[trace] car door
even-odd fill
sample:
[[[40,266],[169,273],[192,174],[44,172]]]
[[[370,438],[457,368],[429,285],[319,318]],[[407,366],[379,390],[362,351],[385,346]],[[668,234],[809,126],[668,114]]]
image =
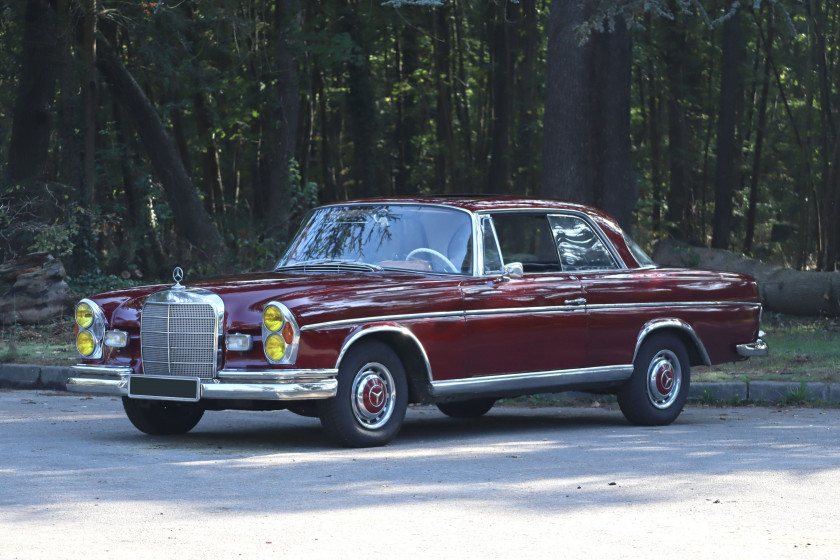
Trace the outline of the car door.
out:
[[[532,212],[498,212],[481,217],[481,276],[464,281],[461,286],[464,300],[466,319],[465,372],[468,377],[506,374],[556,371],[584,367],[587,341],[585,301],[579,279],[573,274],[562,271],[547,214]],[[522,263],[524,275],[520,278],[503,275],[503,266],[513,262]]]
[[[589,332],[598,334],[590,339],[586,361],[590,367],[605,367],[631,364],[637,337],[644,323],[644,316],[633,306],[645,290],[656,290],[657,286],[642,282],[636,271],[628,271],[605,237],[599,233],[599,229],[582,215],[570,213],[559,213],[548,216],[563,269],[574,274],[580,280],[587,303],[588,326]]]

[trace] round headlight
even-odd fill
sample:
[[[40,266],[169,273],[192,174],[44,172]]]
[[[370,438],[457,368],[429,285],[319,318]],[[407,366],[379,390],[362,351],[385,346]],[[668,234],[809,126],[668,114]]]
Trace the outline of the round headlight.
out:
[[[287,347],[287,345],[282,336],[276,334],[272,334],[265,340],[265,352],[269,359],[275,361],[281,360],[285,354]]]
[[[94,323],[94,313],[90,305],[86,303],[81,303],[76,306],[75,313],[75,320],[78,325],[83,328],[88,328]]]
[[[277,332],[283,325],[284,319],[283,315],[280,309],[273,305],[271,305],[265,308],[263,317],[264,323],[267,329],[273,332]]]
[[[96,348],[95,340],[92,334],[88,331],[80,331],[76,339],[76,347],[80,354],[84,356],[89,356],[93,354]]]

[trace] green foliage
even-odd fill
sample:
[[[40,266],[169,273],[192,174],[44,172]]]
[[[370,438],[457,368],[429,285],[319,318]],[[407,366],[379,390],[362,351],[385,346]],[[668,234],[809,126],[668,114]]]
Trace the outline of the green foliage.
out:
[[[289,240],[265,237],[271,145],[279,126],[280,91],[290,78],[277,56],[281,36],[275,1],[263,0],[160,3],[99,1],[99,27],[159,112],[211,217],[236,255],[234,264],[208,260],[183,241],[169,201],[137,135],[138,130],[105,81],[99,83],[94,204],[84,210],[78,157],[84,124],[76,93],[85,69],[76,40],[80,3],[71,0],[69,12],[58,15],[62,49],[60,84],[46,111],[54,126],[47,169],[33,184],[12,184],[0,173],[0,261],[29,250],[47,250],[64,257],[69,269],[99,268],[104,278],[136,267],[148,278],[166,275],[175,262],[203,274],[230,267],[240,270],[272,266]],[[327,0],[300,3],[301,14],[288,34],[300,84],[300,116],[289,191],[291,231],[313,204],[366,195],[409,195],[448,192],[483,192],[488,188],[490,163],[496,149],[511,163],[502,183],[511,194],[541,194],[542,132],[549,2],[457,2],[414,0],[362,3]],[[730,245],[741,251],[748,227],[750,185],[755,177],[759,189],[751,254],[801,267],[830,267],[823,249],[830,238],[824,208],[831,207],[835,145],[827,141],[840,101],[840,14],[832,3],[740,2],[745,57],[739,67],[744,88],[736,130],[739,154]],[[586,3],[592,16],[578,28],[579,39],[630,23],[634,27],[631,111],[633,165],[640,191],[634,235],[643,246],[673,234],[707,245],[715,203],[713,189],[721,65],[722,21],[733,13],[736,2],[706,3],[695,0],[595,0]],[[7,165],[20,68],[25,2],[0,2],[0,164]],[[685,218],[668,217],[678,172],[684,175],[688,212]],[[765,123],[759,126],[758,103],[765,78],[770,78]],[[503,112],[495,87],[501,80],[510,99]],[[759,135],[763,135],[763,158],[753,170]],[[819,60],[827,62],[826,83],[820,83]],[[505,132],[500,149],[492,140],[501,128]],[[677,132],[682,136],[682,151],[672,150]],[[679,116],[679,130],[672,130],[671,112]],[[364,109],[363,127],[353,120]]]
[[[99,269],[90,271],[85,271],[75,276],[66,278],[67,283],[75,297],[79,298],[98,293],[119,289],[128,288],[149,283],[147,279],[146,281],[136,278],[123,278],[120,276],[102,273]]]

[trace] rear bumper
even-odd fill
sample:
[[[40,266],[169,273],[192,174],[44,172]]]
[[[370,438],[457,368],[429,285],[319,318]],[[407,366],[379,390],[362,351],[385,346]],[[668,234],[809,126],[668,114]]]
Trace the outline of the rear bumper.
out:
[[[215,379],[200,380],[200,399],[293,401],[298,400],[323,399],[334,397],[337,389],[337,369],[321,369],[317,370],[220,370]],[[130,367],[101,366],[80,364],[72,367],[74,376],[67,380],[67,390],[76,392],[117,396],[128,396],[129,379],[134,374]]]
[[[768,355],[768,348],[766,344],[761,338],[755,341],[756,342],[745,344],[740,344],[735,347],[739,355],[745,357],[762,357]]]

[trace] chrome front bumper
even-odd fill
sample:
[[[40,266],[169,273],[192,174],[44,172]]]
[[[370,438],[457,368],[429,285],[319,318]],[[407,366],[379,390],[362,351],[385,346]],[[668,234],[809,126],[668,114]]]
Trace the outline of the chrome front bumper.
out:
[[[337,369],[319,369],[317,370],[220,370],[215,379],[201,379],[200,384],[200,399],[267,400],[287,401],[331,398],[335,396],[337,388]],[[67,380],[67,391],[118,396],[129,396],[128,387],[133,371],[128,367],[81,365],[71,366],[75,376]]]

